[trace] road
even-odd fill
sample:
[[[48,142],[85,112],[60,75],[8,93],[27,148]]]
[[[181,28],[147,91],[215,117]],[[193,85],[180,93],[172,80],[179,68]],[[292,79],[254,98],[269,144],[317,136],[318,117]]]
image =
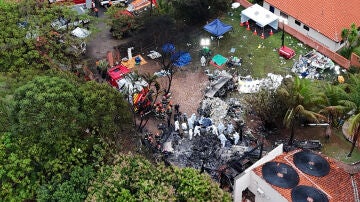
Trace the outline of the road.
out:
[[[106,58],[106,52],[111,51],[116,47],[127,42],[127,40],[118,40],[113,38],[109,30],[110,30],[110,26],[106,24],[106,17],[105,13],[106,9],[100,6],[99,9],[99,21],[96,25],[96,29],[98,30],[87,44],[86,58],[93,60],[97,60]]]

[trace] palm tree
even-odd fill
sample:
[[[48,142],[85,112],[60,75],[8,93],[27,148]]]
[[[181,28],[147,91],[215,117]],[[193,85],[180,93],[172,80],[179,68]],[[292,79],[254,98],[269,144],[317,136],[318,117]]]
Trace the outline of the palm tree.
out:
[[[359,113],[349,119],[349,127],[348,129],[352,137],[351,136],[352,142],[352,146],[348,155],[346,155],[350,158],[356,145],[356,143],[360,136],[360,113]]]
[[[300,79],[299,77],[295,77],[291,82],[284,81],[284,85],[277,90],[278,96],[282,97],[288,109],[284,117],[283,123],[287,128],[291,128],[291,133],[288,145],[291,146],[293,142],[295,131],[296,120],[301,117],[309,121],[312,121],[318,124],[320,120],[326,120],[326,117],[318,113],[314,112],[318,105],[324,102],[324,95],[317,90],[314,86],[310,80],[304,79]]]
[[[339,118],[344,115],[344,114],[348,109],[348,108],[345,103],[347,99],[348,101],[348,96],[344,89],[337,85],[332,85],[328,83],[326,83],[324,87],[325,100],[325,104],[321,110],[320,109],[319,113],[327,116],[331,126],[336,126],[340,123],[338,123],[338,118]]]
[[[353,47],[351,46],[356,45],[358,38],[359,38],[358,33],[357,27],[355,23],[352,23],[350,27],[350,29],[344,28],[341,33],[342,40],[343,39],[346,43],[346,47]]]
[[[347,82],[348,83],[343,84],[342,86],[344,90],[347,94],[348,95],[347,100],[343,100],[341,103],[346,107],[347,107],[348,114],[356,114],[348,119],[349,126],[348,130],[352,140],[352,146],[348,156],[349,157],[351,156],[354,149],[356,145],[356,143],[360,136],[360,75],[358,74],[354,74],[350,76]]]

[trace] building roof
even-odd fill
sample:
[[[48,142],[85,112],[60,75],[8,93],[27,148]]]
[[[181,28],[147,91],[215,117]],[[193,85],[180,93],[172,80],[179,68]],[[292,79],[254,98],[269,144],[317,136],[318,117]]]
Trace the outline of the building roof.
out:
[[[319,32],[332,40],[337,42],[341,41],[341,32],[343,28],[350,28],[351,23],[355,23],[358,26],[360,26],[360,11],[359,0],[349,0],[345,1],[339,0],[287,0],[285,4],[283,0],[266,0],[264,1],[280,10],[288,15],[293,17],[309,27]]]
[[[354,190],[352,184],[351,176],[341,168],[338,165],[335,160],[328,157],[322,156],[328,161],[330,168],[330,172],[326,175],[322,177],[317,177],[306,174],[296,167],[293,161],[293,155],[302,150],[296,150],[291,152],[282,154],[271,161],[276,162],[284,163],[290,166],[295,169],[299,176],[299,181],[298,185],[304,185],[313,187],[320,190],[327,195],[330,202],[345,201],[355,201]],[[271,185],[271,186],[285,198],[289,201],[292,201],[291,196],[291,189],[286,189]],[[262,164],[253,170],[255,174],[263,178],[262,173]],[[356,178],[357,182],[359,182],[359,178]]]

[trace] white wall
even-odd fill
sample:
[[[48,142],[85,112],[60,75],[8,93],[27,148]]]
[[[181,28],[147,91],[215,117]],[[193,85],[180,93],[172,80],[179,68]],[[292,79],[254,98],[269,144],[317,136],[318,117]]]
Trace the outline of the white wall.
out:
[[[242,192],[247,188],[248,188],[260,199],[255,200],[258,201],[263,201],[261,200],[266,199],[265,201],[269,201],[265,198],[261,197],[259,192],[258,194],[259,196],[258,197],[256,191],[257,193],[256,183],[255,185],[252,183],[256,182],[259,184],[263,184],[263,183],[267,184],[265,181],[260,178],[259,177],[259,181],[254,175],[256,174],[251,170],[263,164],[272,160],[278,156],[279,155],[283,153],[283,146],[282,144],[275,148],[248,168],[241,174],[234,178],[234,189],[233,194],[234,202],[238,202],[242,200]],[[270,193],[272,192],[265,186],[266,187],[265,191],[266,191]],[[269,185],[271,189],[272,189],[270,185]],[[256,180],[258,181],[253,181]]]
[[[255,194],[255,201],[258,202],[287,202],[288,200],[281,195],[277,190],[273,189],[271,185],[269,184],[259,176],[252,171],[250,173],[251,182],[249,187],[248,187],[251,192]]]
[[[304,24],[301,22],[300,26],[295,23],[295,18],[291,17],[293,16],[288,15],[288,23],[287,25],[304,35],[315,40],[319,43],[325,46],[331,50],[335,52],[341,48],[344,44],[341,44],[334,41],[328,38],[320,33],[316,30],[312,29],[310,26],[308,31],[303,28]],[[270,5],[266,2],[264,2],[262,6],[268,10],[270,10]],[[280,14],[280,10],[276,8],[274,8],[274,14],[281,16]],[[341,39],[341,36],[339,36],[339,39]],[[282,28],[281,25],[280,28]],[[285,42],[286,44],[286,39]]]

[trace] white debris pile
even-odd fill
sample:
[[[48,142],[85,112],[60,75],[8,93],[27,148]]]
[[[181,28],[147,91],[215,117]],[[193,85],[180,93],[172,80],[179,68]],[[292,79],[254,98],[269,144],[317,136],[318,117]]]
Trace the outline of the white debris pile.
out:
[[[273,90],[275,90],[281,85],[283,78],[281,75],[274,74],[272,73],[268,73],[267,77],[262,79],[254,79],[249,75],[245,77],[243,77],[239,76],[238,81],[238,91],[241,93],[255,93],[260,91],[260,89]]]
[[[215,97],[216,98],[207,98],[203,100],[202,100],[200,108],[199,109],[203,112],[198,114],[202,114],[206,117],[209,117],[215,125],[216,125],[223,121],[227,114],[229,106],[226,102],[219,98]]]

